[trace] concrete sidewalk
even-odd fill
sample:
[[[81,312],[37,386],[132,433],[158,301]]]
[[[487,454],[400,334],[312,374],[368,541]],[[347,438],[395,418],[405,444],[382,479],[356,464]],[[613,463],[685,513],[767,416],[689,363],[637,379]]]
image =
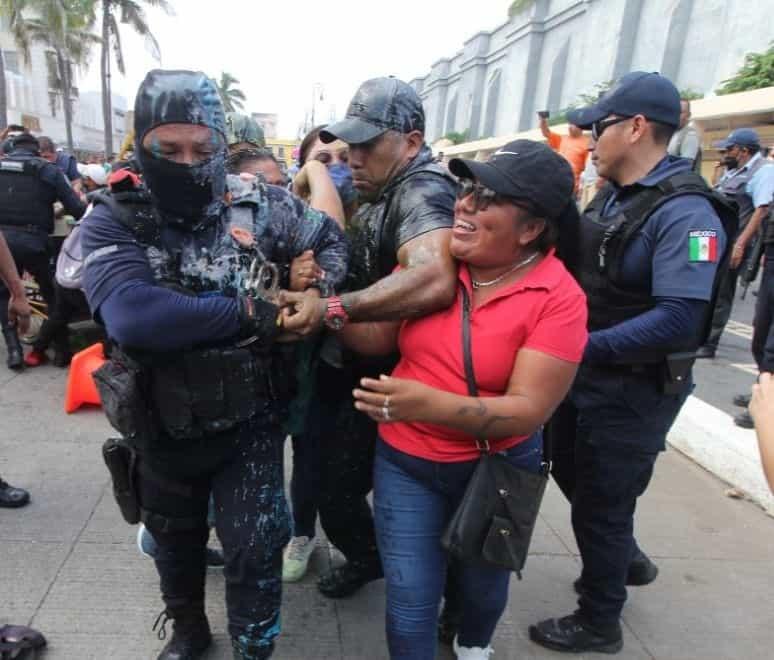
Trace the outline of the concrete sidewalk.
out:
[[[15,376],[0,366],[0,476],[31,491],[34,502],[24,510],[0,510],[0,623],[30,623],[49,638],[46,660],[153,660],[163,644],[149,629],[161,608],[153,563],[139,555],[134,544],[135,529],[124,524],[113,501],[99,448],[110,429],[99,410],[86,410],[67,417],[62,411],[65,372],[47,366]],[[658,461],[655,477],[637,515],[638,539],[660,566],[659,580],[648,588],[632,589],[624,614],[625,646],[619,658],[673,660],[742,660],[771,657],[774,646],[771,599],[774,588],[774,521],[752,503],[726,498],[724,484],[672,449]],[[311,573],[302,583],[286,588],[283,610],[283,633],[275,657],[283,660],[387,658],[383,629],[384,583],[372,583],[352,599],[331,602],[316,592],[315,575],[339,557],[326,546],[317,551]],[[532,644],[527,637],[527,625],[543,618],[571,613],[576,603],[571,584],[579,572],[577,552],[569,522],[569,509],[557,488],[552,486],[547,494],[522,583],[513,579],[509,607],[499,625],[494,643],[495,658],[561,658]],[[208,579],[208,608],[216,640],[210,659],[231,658],[225,631],[222,574],[211,572]],[[452,657],[444,650],[438,657]]]

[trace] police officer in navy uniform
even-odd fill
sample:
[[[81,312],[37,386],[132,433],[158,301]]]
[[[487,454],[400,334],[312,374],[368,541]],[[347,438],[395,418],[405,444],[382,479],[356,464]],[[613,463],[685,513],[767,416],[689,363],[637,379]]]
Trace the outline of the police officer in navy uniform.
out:
[[[723,162],[726,167],[726,172],[714,188],[730,198],[738,207],[739,226],[738,235],[734,237],[729,269],[721,284],[713,316],[712,330],[705,344],[699,350],[696,356],[710,358],[715,356],[721,335],[731,315],[739,275],[749,264],[750,260],[758,259],[761,252],[754,249],[763,220],[767,215],[774,185],[774,166],[766,160],[760,152],[760,141],[757,132],[747,127],[733,130],[719,146],[723,153]],[[753,427],[749,414],[745,412],[747,423],[742,426]]]
[[[691,161],[667,156],[667,144],[679,123],[680,97],[672,82],[656,73],[634,72],[623,77],[596,105],[572,112],[568,121],[592,131],[592,158],[601,176],[609,181],[585,210],[582,218],[579,280],[588,298],[590,336],[582,364],[567,400],[561,405],[549,427],[554,446],[553,476],[571,504],[573,527],[584,567],[575,587],[580,596],[576,613],[557,619],[549,619],[529,628],[532,641],[561,652],[618,652],[622,647],[620,616],[626,597],[626,585],[644,585],[654,580],[658,569],[638,546],[632,533],[636,499],[646,491],[658,453],[664,450],[666,435],[692,387],[691,368],[697,350],[709,328],[710,303],[717,288],[717,275],[728,259],[726,232],[735,230],[735,211],[691,170]]]
[[[268,659],[279,631],[282,550],[290,535],[283,484],[281,422],[290,393],[287,381],[294,368],[284,360],[282,318],[270,280],[277,271],[286,275],[291,259],[310,249],[326,274],[316,282],[316,295],[329,296],[346,275],[347,241],[334,219],[305,205],[282,188],[226,175],[226,126],[222,104],[214,85],[202,72],[154,70],[147,74],[135,101],[135,154],[147,188],[99,197],[83,225],[84,287],[93,315],[104,324],[113,343],[109,361],[97,376],[104,410],[124,440],[107,442],[103,451],[112,475],[116,499],[127,522],[143,521],[159,546],[156,562],[165,609],[158,622],[162,639],[166,618],[174,618],[174,634],[159,656],[159,660],[191,660],[201,657],[212,640],[204,609],[205,557],[208,498],[213,493],[217,533],[224,547],[227,614],[235,659]],[[332,182],[316,201],[317,208],[341,208]]]
[[[78,219],[84,214],[85,206],[71,188],[59,168],[39,157],[39,147],[37,139],[28,133],[22,133],[10,139],[9,153],[0,160],[0,225],[20,273],[26,271],[34,277],[47,304],[53,304],[53,284],[49,264],[48,236],[54,229],[54,202],[60,201],[67,212]],[[17,371],[23,368],[23,352],[16,329],[9,322],[7,314],[8,303],[10,295],[7,288],[0,281],[0,324],[8,351],[7,366]]]

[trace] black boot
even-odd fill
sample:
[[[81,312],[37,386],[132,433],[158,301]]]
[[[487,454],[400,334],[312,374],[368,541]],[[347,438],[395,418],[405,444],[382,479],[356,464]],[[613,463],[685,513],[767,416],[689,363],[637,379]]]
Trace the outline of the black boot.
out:
[[[154,624],[153,629],[158,629],[158,637],[163,640],[166,636],[165,626],[168,619],[173,619],[173,634],[171,639],[162,650],[157,660],[196,660],[201,657],[212,641],[209,624],[203,609],[203,602],[182,607],[168,608],[161,613]]]
[[[3,334],[7,348],[8,357],[7,358],[7,364],[8,368],[18,371],[22,369],[24,364],[23,359],[24,358],[22,346],[15,328],[13,327],[4,327]]]
[[[644,552],[640,551],[631,561],[627,573],[626,586],[645,586],[653,582],[657,578],[658,572],[658,568]],[[581,578],[577,578],[573,584],[575,592],[580,595],[583,589],[583,584]]]
[[[351,561],[333,569],[318,580],[318,589],[325,596],[331,598],[338,598],[347,597],[353,594],[367,583],[384,577],[381,562],[377,560],[376,562],[361,562]]]

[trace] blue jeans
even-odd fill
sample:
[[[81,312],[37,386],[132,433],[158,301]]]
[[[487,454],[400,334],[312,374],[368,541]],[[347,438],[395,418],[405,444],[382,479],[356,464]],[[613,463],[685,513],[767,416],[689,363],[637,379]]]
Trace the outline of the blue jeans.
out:
[[[436,630],[439,606],[444,589],[448,557],[440,543],[440,537],[460,502],[478,460],[453,463],[441,463],[407,455],[378,440],[374,469],[374,506],[377,540],[385,575],[387,595],[386,632],[392,660],[434,660],[436,651]],[[455,569],[463,615],[458,637],[460,645],[468,647],[487,647],[507,603],[510,571],[488,566],[457,563]],[[513,465],[535,472],[539,472],[542,454],[542,432],[537,432],[530,438],[505,452]]]

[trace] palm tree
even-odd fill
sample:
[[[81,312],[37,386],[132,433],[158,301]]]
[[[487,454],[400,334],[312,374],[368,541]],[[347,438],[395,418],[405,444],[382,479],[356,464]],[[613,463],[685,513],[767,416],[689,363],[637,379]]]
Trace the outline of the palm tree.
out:
[[[172,14],[172,8],[168,0],[102,0],[102,38],[101,61],[102,104],[104,124],[105,157],[109,158],[113,152],[112,133],[113,135],[110,60],[110,50],[112,46],[118,71],[123,75],[125,74],[125,64],[119,27],[119,23],[127,24],[133,28],[135,32],[144,38],[151,49],[155,59],[160,59],[160,50],[158,42],[150,30],[142,3],[152,7],[158,7],[168,14]]]
[[[219,81],[212,79],[221,97],[224,107],[225,112],[232,112],[243,109],[246,97],[242,90],[234,86],[241,82],[228,72],[222,72]]]
[[[61,96],[63,103],[68,149],[73,150],[72,127],[73,114],[72,99],[75,92],[73,85],[73,65],[82,66],[86,64],[91,46],[102,41],[90,31],[95,22],[94,5],[93,0],[22,0],[13,3],[18,11],[15,19],[14,40],[25,61],[30,62],[30,45],[34,42],[48,47],[47,62],[49,69],[49,87]],[[33,17],[28,19],[21,14],[21,10],[28,10]]]

